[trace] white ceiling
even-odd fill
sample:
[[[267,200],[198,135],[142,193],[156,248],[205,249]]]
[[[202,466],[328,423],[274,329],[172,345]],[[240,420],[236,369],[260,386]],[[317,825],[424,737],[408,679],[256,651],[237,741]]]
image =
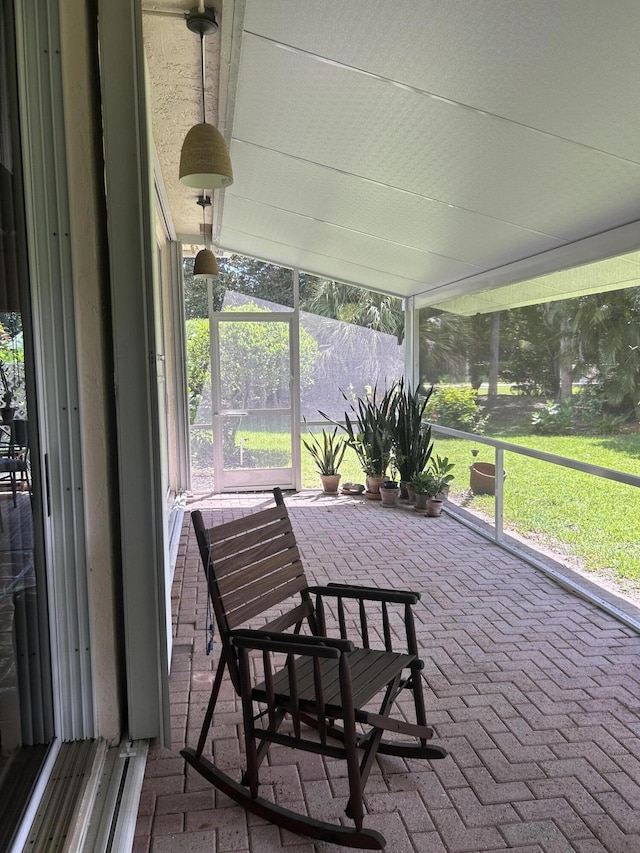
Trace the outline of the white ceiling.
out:
[[[598,268],[553,279],[549,270],[594,259],[589,238],[640,220],[640,4],[635,0],[390,0],[245,0],[226,0],[221,35],[206,40],[212,63],[222,68],[221,110],[213,96],[211,109],[230,137],[235,183],[217,198],[217,236],[221,248],[388,292],[463,313],[488,310],[564,293],[638,282],[638,256]],[[177,168],[181,139],[192,122],[184,98],[174,91],[177,62],[187,65],[190,90],[199,71],[197,41],[179,18],[146,14],[145,33],[150,69],[155,137],[163,174]],[[199,215],[194,192],[177,186],[174,173],[164,176],[176,233],[186,240],[198,233]],[[597,237],[598,257],[640,247],[640,227],[629,226],[622,241]],[[170,27],[196,49],[195,59],[171,43]],[[192,3],[153,3],[167,11],[188,8]],[[524,276],[530,280],[525,288],[507,287]],[[178,99],[180,121],[169,120]]]

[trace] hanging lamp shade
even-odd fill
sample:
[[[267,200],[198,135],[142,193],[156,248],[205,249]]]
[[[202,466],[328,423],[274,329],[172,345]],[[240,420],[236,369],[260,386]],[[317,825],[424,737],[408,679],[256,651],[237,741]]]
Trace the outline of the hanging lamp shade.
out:
[[[199,251],[195,258],[193,274],[194,279],[203,279],[217,277],[219,274],[219,270],[216,257],[209,249],[204,249]]]
[[[182,183],[192,188],[213,189],[226,187],[233,183],[233,175],[230,157],[226,143],[222,135],[216,127],[203,121],[192,127],[187,134],[182,145],[179,170],[179,178]]]

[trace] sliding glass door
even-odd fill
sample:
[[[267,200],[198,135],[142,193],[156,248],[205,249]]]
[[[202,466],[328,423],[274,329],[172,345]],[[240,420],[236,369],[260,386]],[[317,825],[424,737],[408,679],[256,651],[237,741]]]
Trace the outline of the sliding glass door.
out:
[[[36,446],[37,427],[33,391],[32,327],[29,310],[29,279],[26,249],[16,87],[13,4],[7,0],[0,0],[0,850],[6,850],[24,811],[54,735],[52,689],[46,587],[39,508],[40,494]]]

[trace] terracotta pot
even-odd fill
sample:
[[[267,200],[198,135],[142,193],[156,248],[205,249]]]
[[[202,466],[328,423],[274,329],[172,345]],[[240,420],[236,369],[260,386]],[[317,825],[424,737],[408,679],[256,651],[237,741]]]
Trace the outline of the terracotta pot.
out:
[[[339,483],[341,476],[340,474],[332,475],[326,475],[320,474],[321,479],[324,493],[331,494],[337,493],[338,489]]]
[[[380,491],[380,486],[384,483],[386,479],[386,475],[369,475],[366,480],[367,486],[367,491],[375,494]]]
[[[495,495],[495,475],[496,471],[494,463],[476,462],[470,468],[470,485],[471,491],[475,494],[479,494]],[[503,479],[506,478],[506,472],[503,471]]]
[[[408,482],[406,485],[407,497],[410,503],[414,504],[416,497],[415,490],[412,484]]]
[[[441,515],[443,500],[436,498],[430,498],[427,502],[426,512],[427,516],[433,517],[437,517]]]

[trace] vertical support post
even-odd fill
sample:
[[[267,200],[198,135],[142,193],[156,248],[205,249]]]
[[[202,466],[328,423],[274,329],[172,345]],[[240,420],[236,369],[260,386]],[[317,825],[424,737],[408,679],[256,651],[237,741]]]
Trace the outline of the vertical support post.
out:
[[[503,470],[504,472],[503,449],[500,447],[496,447],[495,452],[495,502],[494,507],[495,517],[494,521],[495,535],[496,542],[500,542],[503,537],[503,515],[504,493],[503,489],[504,483]]]
[[[292,457],[293,476],[295,488],[299,491],[302,487],[300,426],[301,416],[300,385],[300,330],[299,289],[299,269],[293,268],[293,278],[294,306],[293,321],[290,325],[290,344],[291,348],[290,357],[291,372],[290,393],[290,400],[292,411],[291,425]]]
[[[413,392],[417,387],[420,379],[419,368],[419,321],[418,313],[415,309],[415,302],[414,297],[407,297],[404,301],[405,331],[405,378]]]

